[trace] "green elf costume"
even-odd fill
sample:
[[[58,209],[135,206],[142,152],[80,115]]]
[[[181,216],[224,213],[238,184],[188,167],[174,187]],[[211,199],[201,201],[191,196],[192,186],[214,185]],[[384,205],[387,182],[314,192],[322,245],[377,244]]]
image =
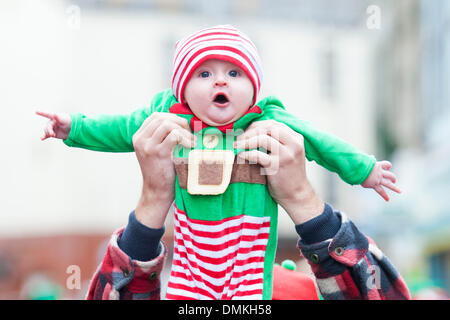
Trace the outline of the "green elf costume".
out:
[[[340,176],[348,184],[361,184],[369,175],[375,165],[376,159],[359,151],[353,146],[331,135],[316,129],[309,123],[299,119],[288,113],[281,102],[275,97],[268,97],[256,103],[262,77],[260,62],[256,48],[247,36],[232,26],[226,25],[201,30],[177,42],[173,67],[172,88],[156,94],[149,107],[139,109],[128,115],[103,115],[88,117],[81,114],[73,114],[70,135],[64,142],[68,146],[107,152],[134,152],[132,137],[147,117],[156,112],[172,113],[187,119],[194,134],[198,135],[197,144],[192,150],[179,146],[174,151],[176,176],[174,210],[174,253],[171,273],[166,294],[166,299],[272,299],[273,268],[277,242],[277,204],[268,192],[266,175],[262,175],[259,164],[239,163],[234,156],[240,151],[233,148],[236,135],[244,130],[253,122],[272,119],[283,123],[303,135],[306,157]],[[183,101],[184,88],[194,70],[207,59],[221,59],[234,63],[246,73],[252,82],[255,94],[252,107],[237,121],[221,127],[210,127],[197,118]],[[199,188],[221,184],[224,179],[223,169],[225,165],[210,164],[199,162],[194,165],[188,160],[192,151],[202,154],[211,151],[232,153],[234,162],[223,193],[211,195],[190,191],[188,186],[193,184]],[[197,174],[194,179],[190,175],[195,166]]]

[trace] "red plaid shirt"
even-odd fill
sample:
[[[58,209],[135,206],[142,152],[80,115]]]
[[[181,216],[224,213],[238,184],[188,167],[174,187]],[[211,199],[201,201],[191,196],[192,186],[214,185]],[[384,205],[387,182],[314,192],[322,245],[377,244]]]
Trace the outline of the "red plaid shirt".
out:
[[[331,239],[312,244],[306,244],[300,239],[297,244],[301,252],[307,259],[315,275],[320,292],[324,299],[410,299],[410,294],[405,282],[389,260],[370,238],[364,236],[344,214],[338,212],[341,218],[341,227],[335,236]],[[121,228],[113,234],[102,262],[92,279],[88,293],[87,299],[160,299],[160,275],[167,252],[166,246],[162,245],[162,249],[159,255],[151,261],[143,262],[132,259],[119,248],[118,241],[125,228]]]

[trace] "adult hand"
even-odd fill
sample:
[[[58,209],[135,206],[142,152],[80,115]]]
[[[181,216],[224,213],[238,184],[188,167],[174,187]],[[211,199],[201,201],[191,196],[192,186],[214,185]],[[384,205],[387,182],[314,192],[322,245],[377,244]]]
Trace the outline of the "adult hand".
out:
[[[303,141],[303,136],[294,131],[285,124],[272,120],[254,122],[243,134],[237,137],[235,144],[236,148],[250,149],[255,148],[264,148],[271,153],[265,153],[257,150],[245,151],[238,154],[238,156],[253,163],[258,163],[266,170],[268,181],[268,186],[270,193],[274,200],[284,208],[296,225],[307,221],[321,214],[324,209],[324,203],[316,194],[307,178],[305,166],[305,153]]]
[[[164,224],[167,214],[174,199],[175,185],[175,171],[173,161],[173,151],[176,145],[180,144],[188,148],[194,147],[195,136],[191,133],[187,120],[173,114],[163,113],[153,113],[150,117],[145,120],[139,129],[134,135],[132,140],[136,155],[140,166],[143,179],[143,187],[140,199],[135,211],[135,215],[138,221],[151,228],[161,228]]]

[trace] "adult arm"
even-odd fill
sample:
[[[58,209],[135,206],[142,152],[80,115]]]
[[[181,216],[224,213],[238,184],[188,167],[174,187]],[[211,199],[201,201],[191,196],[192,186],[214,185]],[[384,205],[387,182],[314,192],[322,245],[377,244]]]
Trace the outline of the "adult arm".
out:
[[[150,260],[144,261],[133,259],[130,254],[123,250],[119,244],[123,237],[125,228],[122,228],[114,232],[108,244],[106,252],[101,263],[92,277],[87,295],[87,300],[139,300],[143,299],[150,300],[156,300],[160,299],[160,276],[167,250],[163,243],[159,241],[157,247],[155,244],[157,236],[153,238],[152,247],[148,247],[149,251],[157,252],[157,256]],[[129,223],[126,228],[130,227]]]
[[[325,208],[322,214],[302,224],[296,226],[296,230],[299,235],[298,247],[304,257],[306,257],[316,278],[319,289],[324,299],[360,299],[369,300],[402,299],[410,299],[409,291],[404,280],[391,262],[377,246],[373,240],[361,233],[353,223],[344,213],[334,210],[329,204],[325,204]]]
[[[186,147],[193,147],[195,138],[191,132],[186,120],[172,114],[154,113],[147,119],[133,137],[133,144],[140,167],[143,179],[143,183],[141,195],[135,211],[131,213],[127,227],[120,229],[113,234],[102,262],[91,281],[87,299],[160,299],[160,275],[166,253],[165,246],[160,240],[164,231],[164,224],[167,214],[174,199],[175,172],[171,156],[174,148],[178,143]]]

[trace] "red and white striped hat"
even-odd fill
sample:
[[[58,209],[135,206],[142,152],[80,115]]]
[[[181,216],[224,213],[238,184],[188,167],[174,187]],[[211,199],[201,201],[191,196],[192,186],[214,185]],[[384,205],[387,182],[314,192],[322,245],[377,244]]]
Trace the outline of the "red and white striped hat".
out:
[[[221,25],[201,30],[190,35],[176,43],[173,65],[172,82],[172,91],[179,102],[183,102],[183,95],[184,89],[189,79],[196,68],[205,61],[209,59],[221,59],[235,64],[244,71],[252,82],[254,90],[254,95],[253,104],[255,104],[262,82],[262,71],[260,59],[256,47],[247,36],[231,25]]]

